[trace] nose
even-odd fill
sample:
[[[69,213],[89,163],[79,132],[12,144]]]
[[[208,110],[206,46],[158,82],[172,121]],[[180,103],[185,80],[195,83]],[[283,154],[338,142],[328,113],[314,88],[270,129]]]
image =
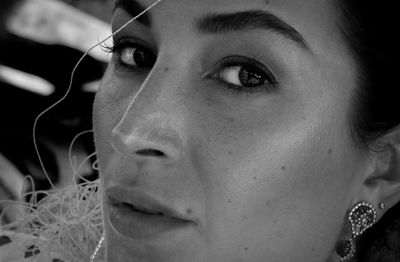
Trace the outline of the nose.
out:
[[[182,140],[176,131],[163,125],[161,121],[147,119],[147,121],[133,130],[129,130],[124,127],[124,121],[121,121],[112,131],[112,135],[111,144],[114,150],[126,157],[132,158],[138,160],[155,159],[170,163],[172,162],[176,162],[181,158],[182,152]]]
[[[126,157],[138,160],[157,161],[163,161],[163,163],[171,163],[179,161],[183,154],[184,145],[187,114],[187,108],[185,100],[185,94],[180,87],[185,86],[184,78],[174,76],[171,74],[166,75],[162,69],[162,62],[159,67],[154,67],[133,97],[126,99],[132,99],[121,104],[121,106],[126,103],[127,107],[119,112],[124,112],[120,120],[112,130],[111,139],[111,146],[118,152]]]

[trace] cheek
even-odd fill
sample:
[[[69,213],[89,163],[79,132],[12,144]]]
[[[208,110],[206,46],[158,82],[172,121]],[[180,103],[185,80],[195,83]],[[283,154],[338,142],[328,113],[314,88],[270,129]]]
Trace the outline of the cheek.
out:
[[[110,145],[110,137],[112,130],[119,122],[123,116],[124,110],[127,106],[128,100],[128,96],[121,96],[116,84],[112,80],[106,72],[106,74],[99,90],[96,94],[93,109],[93,130],[95,143],[100,170],[106,165],[107,156],[111,155],[112,149]]]
[[[328,133],[307,122],[293,127],[288,131],[281,130],[267,136],[265,130],[251,133],[235,126],[235,134],[225,135],[225,139],[212,139],[200,146],[199,150],[207,153],[197,162],[207,163],[208,167],[203,167],[204,176],[208,177],[207,196],[208,219],[217,242],[225,239],[216,246],[230,250],[232,244],[244,251],[251,249],[253,255],[277,254],[277,261],[285,261],[290,254],[282,251],[282,247],[293,249],[294,261],[298,259],[299,254],[305,254],[304,259],[318,248],[320,257],[331,249],[340,229],[346,207],[351,198],[351,180],[358,169],[358,154],[343,137],[347,136],[338,128],[327,128]]]
[[[296,147],[290,146],[281,150],[282,155],[277,152],[277,160],[282,159],[281,172],[277,171],[274,179],[267,184],[258,187],[258,192],[270,191],[264,195],[269,201],[263,212],[259,212],[258,221],[260,225],[264,219],[269,219],[269,227],[273,229],[273,234],[277,240],[270,243],[273,247],[288,246],[294,251],[291,255],[302,254],[306,260],[308,256],[320,257],[322,261],[324,255],[329,254],[334,245],[338,235],[341,229],[347,206],[351,200],[353,191],[352,182],[359,167],[352,163],[357,163],[357,156],[348,152],[338,145],[329,145],[323,146],[324,140],[312,146],[305,145]],[[304,261],[298,257],[299,261]]]

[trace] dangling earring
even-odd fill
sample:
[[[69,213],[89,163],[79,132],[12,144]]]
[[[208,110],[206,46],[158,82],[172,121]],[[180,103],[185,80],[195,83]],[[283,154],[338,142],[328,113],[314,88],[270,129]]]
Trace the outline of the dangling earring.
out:
[[[104,233],[101,238],[96,246],[96,247],[90,258],[90,262],[93,262],[97,255],[99,251],[102,246],[102,244],[104,240]]]
[[[355,239],[358,237],[374,224],[376,220],[376,210],[373,205],[365,201],[364,201],[355,205],[350,212],[348,217],[351,227],[351,231],[352,235],[350,239],[339,241],[336,246],[336,250],[337,254],[341,257],[341,262],[347,261],[353,257],[356,249],[355,244]]]
[[[355,249],[355,244],[353,238],[351,238],[347,240],[342,240],[337,243],[336,248],[336,252],[340,257],[341,258],[340,261],[343,262],[347,260],[352,258],[354,256],[356,248]]]

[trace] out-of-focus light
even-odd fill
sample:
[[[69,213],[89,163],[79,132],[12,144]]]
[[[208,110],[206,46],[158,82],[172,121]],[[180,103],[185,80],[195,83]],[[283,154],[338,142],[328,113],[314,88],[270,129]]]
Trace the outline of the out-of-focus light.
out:
[[[22,173],[18,170],[16,166],[1,154],[0,155],[0,180],[3,185],[4,186],[9,189],[9,191],[14,195],[12,196],[19,197],[23,193],[24,183],[24,177]]]
[[[0,200],[11,200],[22,201],[22,195],[24,192],[24,182],[26,182],[22,173],[7,159],[0,153]],[[0,202],[0,212],[2,209],[4,213],[2,214],[7,220],[12,221],[16,221],[16,220],[23,210],[24,206],[22,205],[17,205],[16,203],[12,203],[8,201]],[[0,218],[0,224],[2,221]]]
[[[49,82],[44,79],[34,75],[12,68],[0,64],[0,80],[4,82],[25,90],[27,90],[40,95],[47,96],[51,94],[55,91],[55,87]]]
[[[28,39],[42,43],[49,44],[59,44],[71,47],[78,50],[85,52],[91,47],[110,36],[111,32],[111,27],[110,25],[67,4],[60,1],[50,0],[31,0],[29,1],[24,1],[14,13],[7,21],[7,30],[15,34]],[[108,62],[111,57],[98,46],[90,51],[90,55],[95,58],[101,61]],[[112,40],[108,39],[105,44],[108,46],[112,45]]]
[[[94,81],[86,83],[82,86],[82,90],[85,92],[93,93],[97,92],[101,83],[101,80],[98,80]]]

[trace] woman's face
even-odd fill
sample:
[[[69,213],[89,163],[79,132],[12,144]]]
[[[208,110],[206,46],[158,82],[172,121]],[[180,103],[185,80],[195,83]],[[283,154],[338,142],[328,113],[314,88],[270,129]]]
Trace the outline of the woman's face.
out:
[[[351,97],[356,87],[354,64],[337,29],[337,11],[330,1],[260,0],[164,0],[149,12],[146,18],[133,22],[114,36],[113,56],[96,97],[94,108],[94,131],[104,195],[104,214],[108,261],[202,261],[326,261],[332,252],[337,238],[341,231],[345,213],[353,198],[366,165],[363,156],[350,138]],[[139,6],[148,7],[152,0],[125,0],[117,5],[112,23],[114,32],[141,10]]]

